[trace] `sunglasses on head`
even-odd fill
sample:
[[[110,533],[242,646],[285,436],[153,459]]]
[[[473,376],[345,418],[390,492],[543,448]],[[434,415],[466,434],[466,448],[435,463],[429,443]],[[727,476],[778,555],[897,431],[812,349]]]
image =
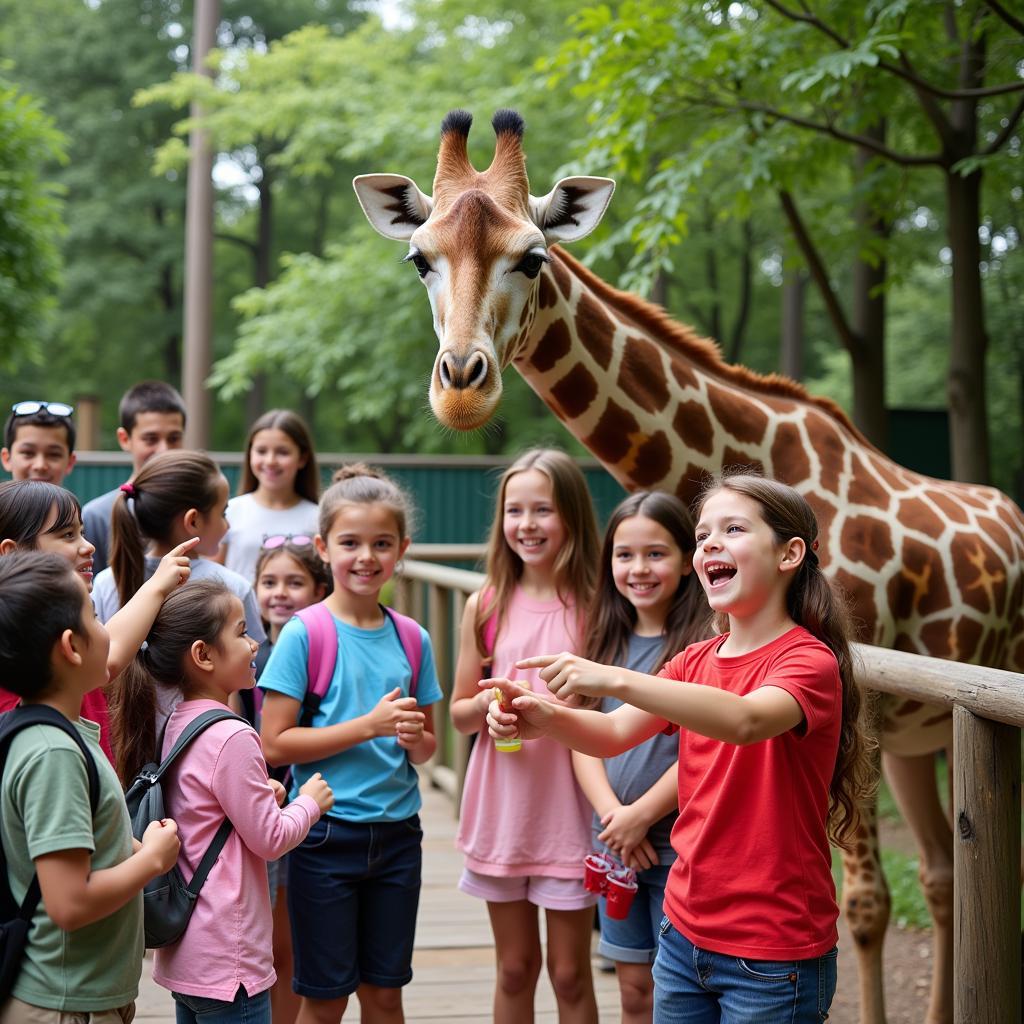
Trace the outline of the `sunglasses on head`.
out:
[[[75,407],[65,403],[28,400],[15,403],[12,407],[12,411],[16,416],[31,415],[43,411],[59,417],[72,416]]]
[[[265,550],[270,550],[278,548],[288,544],[299,547],[308,546],[314,542],[311,536],[303,534],[279,534],[275,535],[264,535],[261,547]]]

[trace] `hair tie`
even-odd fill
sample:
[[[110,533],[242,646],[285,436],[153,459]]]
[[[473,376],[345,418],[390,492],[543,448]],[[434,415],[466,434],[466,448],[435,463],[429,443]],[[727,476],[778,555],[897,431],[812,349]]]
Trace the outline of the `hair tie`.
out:
[[[129,498],[135,498],[136,494],[134,485],[130,481],[121,485],[119,489]]]

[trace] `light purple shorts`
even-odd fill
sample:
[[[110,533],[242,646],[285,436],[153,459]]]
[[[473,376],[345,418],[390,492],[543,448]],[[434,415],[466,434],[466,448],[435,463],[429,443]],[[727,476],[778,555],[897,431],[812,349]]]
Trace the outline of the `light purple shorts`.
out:
[[[485,875],[464,868],[457,887],[463,892],[490,902],[498,903],[525,900],[543,909],[573,911],[595,906],[599,896],[584,889],[582,879],[567,879],[538,875],[506,877]]]

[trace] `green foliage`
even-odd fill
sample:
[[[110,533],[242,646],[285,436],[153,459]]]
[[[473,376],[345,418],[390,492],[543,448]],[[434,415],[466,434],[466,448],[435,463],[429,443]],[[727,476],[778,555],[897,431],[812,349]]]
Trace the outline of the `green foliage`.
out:
[[[0,366],[8,370],[22,358],[40,356],[38,343],[46,319],[52,310],[60,269],[59,243],[63,228],[58,187],[45,179],[45,166],[64,160],[65,140],[35,99],[0,76]]]

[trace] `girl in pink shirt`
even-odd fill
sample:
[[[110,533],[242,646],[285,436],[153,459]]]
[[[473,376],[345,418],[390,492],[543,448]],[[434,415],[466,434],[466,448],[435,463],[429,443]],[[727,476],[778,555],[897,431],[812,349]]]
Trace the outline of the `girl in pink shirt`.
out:
[[[285,788],[268,778],[258,734],[241,718],[215,723],[197,737],[163,780],[168,813],[179,820],[180,868],[189,880],[226,816],[235,826],[202,890],[182,939],[156,951],[154,978],[175,996],[177,1024],[192,1024],[214,1013],[218,1022],[270,1023],[270,989],[275,979],[272,952],[272,923],[266,860],[280,857],[303,840],[310,828],[333,803],[333,793],[318,773],[302,786],[298,798],[284,808]],[[245,613],[240,599],[218,580],[189,582],[166,600],[147,638],[147,644],[115,685],[111,703],[118,745],[118,767],[124,781],[130,780],[145,763],[165,757],[187,724],[203,712],[225,706],[230,694],[254,685],[257,644],[247,635]],[[168,719],[159,752],[154,728],[157,687],[180,690],[182,699]]]
[[[860,722],[861,696],[855,681],[843,604],[818,566],[817,520],[808,502],[791,487],[758,476],[736,474],[717,480],[698,498],[693,566],[724,635],[692,644],[654,676],[596,664],[568,653],[523,659],[518,668],[538,669],[553,694],[618,697],[624,705],[605,715],[538,701],[531,690],[508,680],[499,680],[509,712],[492,702],[488,722],[496,737],[548,735],[592,755],[611,756],[671,726],[679,726],[678,817],[670,837],[677,856],[668,880],[654,974],[656,1022],[778,1020],[807,1024],[827,1018],[836,983],[837,904],[830,868],[829,839],[849,847],[858,823],[857,804],[870,790],[873,773]]]
[[[590,967],[590,943],[596,898],[584,890],[582,860],[590,850],[590,808],[575,779],[569,751],[549,738],[527,743],[517,753],[498,752],[483,733],[473,747],[465,779],[457,844],[467,858],[459,889],[487,901],[498,961],[493,1020],[501,1024],[532,1020],[534,995],[542,961],[537,908],[545,910],[547,929],[547,965],[561,1020],[598,1021]],[[483,589],[468,599],[463,620],[451,711],[454,726],[463,733],[478,733],[484,727],[489,697],[477,685],[492,663],[496,674],[510,674],[517,660],[540,649],[575,649],[581,640],[580,610],[590,601],[600,550],[592,507],[583,473],[569,457],[556,449],[527,451],[510,466],[501,479],[487,557],[487,580]],[[542,682],[535,677],[531,683],[550,700]]]

